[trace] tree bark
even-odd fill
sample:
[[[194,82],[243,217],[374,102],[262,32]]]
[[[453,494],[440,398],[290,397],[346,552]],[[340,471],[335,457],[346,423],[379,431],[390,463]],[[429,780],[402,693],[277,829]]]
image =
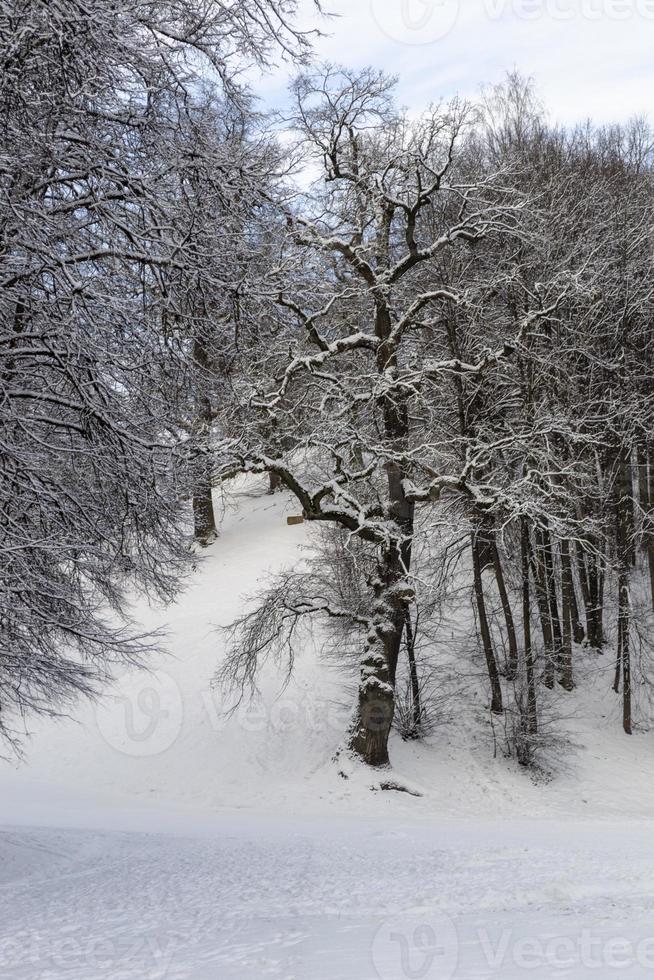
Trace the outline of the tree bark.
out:
[[[574,585],[570,555],[569,540],[561,539],[562,595],[562,652],[561,675],[561,686],[568,691],[573,690],[572,634],[573,614],[572,607],[573,603]]]
[[[357,717],[351,736],[350,748],[367,764],[373,767],[382,767],[389,765],[388,742],[394,714],[394,688],[391,684],[387,649],[383,654],[372,649],[362,663],[358,700]]]
[[[216,539],[218,535],[213,504],[211,478],[210,473],[205,471],[202,475],[204,479],[196,484],[192,502],[194,519],[194,538],[201,546],[206,547]]]
[[[413,729],[412,733],[413,737],[417,737],[419,733],[422,720],[422,712],[420,688],[415,651],[415,633],[412,622],[410,608],[406,605],[405,612],[405,634],[412,698],[412,713]]]
[[[518,666],[518,646],[514,619],[506,584],[499,551],[494,533],[491,544],[494,571],[506,626],[509,651],[506,674],[508,679],[512,679],[516,677]]]
[[[350,741],[350,749],[369,765],[376,767],[389,765],[388,742],[393,720],[396,672],[406,620],[406,611],[413,598],[408,579],[411,563],[415,505],[406,497],[404,480],[410,475],[402,464],[391,460],[386,465],[388,496],[388,512],[397,530],[397,538],[381,547],[376,585],[376,634],[373,644],[362,665],[357,714]],[[409,420],[406,396],[395,392],[379,396],[387,447],[400,453],[404,452],[409,431]],[[382,342],[377,350],[377,370],[382,377],[397,369],[397,353],[391,342],[392,324],[390,309],[383,299],[376,300],[375,333]],[[382,235],[380,255],[382,263],[388,265],[387,248],[390,234],[390,217]]]
[[[530,584],[529,572],[530,568],[530,537],[527,519],[523,517],[521,523],[522,578],[523,584],[522,597],[523,627],[523,638],[526,676],[528,693],[528,707],[529,729],[530,734],[536,734],[538,730],[537,705],[536,685],[531,634],[531,617]]]
[[[651,509],[654,502],[653,469],[648,446],[645,442],[638,445],[637,457],[639,480],[639,501],[642,514],[642,545],[647,557],[650,585],[650,595],[652,608],[654,611],[654,532],[652,528],[652,522]]]
[[[212,493],[211,450],[210,442],[213,413],[210,399],[204,393],[199,399],[196,423],[200,455],[195,462],[195,476],[192,500],[195,539],[201,546],[206,547],[216,539],[218,535]],[[193,358],[206,371],[209,366],[209,360],[203,343],[197,338],[193,346]]]
[[[272,495],[282,486],[282,479],[277,473],[269,472],[269,484],[268,493]]]
[[[575,585],[575,564],[570,553],[569,559],[571,566],[572,585],[570,594],[571,604],[572,630],[575,643],[582,644],[585,640],[586,635],[584,627],[581,621],[579,605],[577,597],[577,591]]]
[[[588,560],[589,605],[587,609],[588,637],[589,646],[601,651],[604,643],[603,614],[604,570],[601,563],[601,559],[598,554],[590,554]]]
[[[499,673],[493,647],[492,640],[486,610],[483,587],[479,549],[479,543],[476,535],[473,531],[472,540],[472,550],[474,587],[482,644],[488,672],[491,694],[491,711],[499,715],[503,710],[503,701]]]
[[[541,528],[539,532],[540,540],[540,548],[543,562],[546,593],[549,611],[555,660],[560,667],[562,661],[563,653],[563,642],[561,620],[560,621],[554,562],[554,551],[550,534],[546,528]]]
[[[623,728],[626,734],[632,735],[632,703],[630,641],[630,579],[632,563],[633,537],[633,483],[631,469],[631,454],[626,447],[622,447],[618,457],[618,470],[616,484],[616,525],[617,537],[616,548],[618,564],[618,648],[614,689],[619,692],[620,672],[622,676],[623,716]]]
[[[539,546],[538,534],[535,553],[532,557],[537,602],[538,606],[544,645],[545,663],[543,674],[543,684],[550,689],[554,688],[555,668],[555,662],[556,658],[551,619],[551,613],[547,595],[546,574],[542,552]]]

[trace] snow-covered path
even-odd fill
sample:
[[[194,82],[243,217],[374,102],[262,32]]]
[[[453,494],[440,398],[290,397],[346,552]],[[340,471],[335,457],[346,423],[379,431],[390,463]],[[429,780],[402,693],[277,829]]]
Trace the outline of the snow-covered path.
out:
[[[0,891],[1,975],[17,980],[71,980],[167,978],[171,980],[368,980],[514,978],[642,978],[654,975],[654,841],[645,826],[528,824],[416,823],[223,815],[188,829],[158,834],[17,828],[2,834],[3,885]]]

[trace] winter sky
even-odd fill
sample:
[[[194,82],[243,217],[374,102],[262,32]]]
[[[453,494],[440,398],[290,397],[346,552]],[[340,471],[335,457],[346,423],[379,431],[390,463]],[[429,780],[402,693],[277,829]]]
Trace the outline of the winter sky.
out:
[[[316,17],[311,0],[301,0],[305,25],[319,27],[327,34],[315,44],[319,59],[357,66],[372,64],[400,77],[400,94],[403,104],[416,111],[429,103],[456,93],[474,97],[481,84],[498,81],[507,69],[515,68],[532,77],[554,120],[573,122],[590,116],[599,121],[617,121],[639,113],[654,118],[654,0],[323,0],[324,9],[338,16],[328,20]],[[286,74],[282,69],[266,79],[262,88],[266,102],[279,105],[284,97]]]

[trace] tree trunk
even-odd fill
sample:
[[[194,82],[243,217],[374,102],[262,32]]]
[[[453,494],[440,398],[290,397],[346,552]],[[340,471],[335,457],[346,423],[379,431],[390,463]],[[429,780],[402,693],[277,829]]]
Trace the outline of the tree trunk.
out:
[[[388,659],[388,650],[384,653],[376,652],[373,648],[363,661],[361,673],[356,721],[351,734],[350,747],[364,762],[373,767],[387,766],[389,764],[388,741],[394,714],[394,687],[391,683]]]
[[[381,553],[375,584],[375,600],[374,616],[376,623],[375,634],[369,641],[369,649],[362,663],[357,712],[350,739],[350,748],[367,764],[374,767],[389,765],[388,742],[393,719],[396,674],[403,633],[405,628],[407,595],[402,592],[406,587],[402,551],[393,543]]]
[[[415,652],[415,634],[411,617],[410,607],[406,606],[405,611],[405,636],[411,688],[412,698],[412,713],[413,729],[412,733],[413,737],[417,737],[420,731],[422,716],[420,689]]]
[[[493,649],[492,640],[486,610],[483,588],[478,538],[473,531],[472,540],[472,553],[475,596],[479,620],[481,638],[489,677],[491,693],[491,712],[498,714],[502,713],[503,709],[502,693],[499,674]]]
[[[531,762],[532,754],[531,738],[538,734],[537,695],[531,635],[530,567],[531,563],[531,548],[529,528],[527,520],[523,515],[521,519],[521,558],[522,592],[523,643],[524,665],[527,693],[526,719],[527,747],[522,764],[527,765]]]
[[[194,520],[194,538],[200,545],[206,547],[217,538],[217,526],[213,504],[212,489],[211,442],[211,430],[213,419],[213,413],[210,398],[203,394],[199,399],[196,427],[200,456],[194,461],[195,475],[192,501]],[[193,358],[204,371],[209,368],[209,359],[203,343],[197,337],[193,346]]]
[[[654,517],[651,512],[654,505],[654,463],[652,459],[651,451],[648,446],[647,453],[647,496],[649,507],[648,507],[647,530],[648,552],[648,559],[652,608],[654,611]]]
[[[212,414],[210,405],[207,401],[203,406],[197,422],[199,433],[200,455],[195,459],[194,484],[192,503],[194,522],[194,538],[201,546],[205,547],[212,543],[218,536],[212,493],[212,471],[210,449],[210,434]]]
[[[577,592],[575,584],[575,564],[570,554],[569,559],[571,566],[571,570],[572,584],[570,597],[571,601],[572,631],[575,643],[582,644],[585,640],[586,635],[584,627],[581,621],[579,605],[577,597]]]
[[[616,548],[619,571],[618,576],[618,649],[614,690],[619,691],[620,672],[622,674],[623,700],[623,727],[626,734],[632,734],[632,704],[630,642],[630,578],[632,563],[633,537],[633,483],[631,469],[631,453],[624,446],[620,451],[618,461],[616,515],[616,525],[617,537]]]
[[[561,675],[561,686],[569,692],[573,689],[572,634],[573,611],[572,611],[574,588],[570,555],[569,543],[568,539],[561,539],[562,593],[562,652]]]
[[[654,531],[652,527],[652,518],[651,511],[654,501],[653,468],[647,443],[641,443],[638,448],[639,499],[642,516],[642,545],[647,557],[650,585],[650,593],[652,609],[654,610]]]
[[[603,611],[604,572],[599,555],[591,554],[588,559],[589,607],[587,611],[588,631],[588,637],[589,645],[595,649],[601,650],[604,644]]]
[[[213,504],[210,474],[204,474],[207,478],[202,481],[202,487],[197,482],[193,497],[194,533],[195,539],[201,546],[206,547],[214,541],[218,535]]]
[[[507,590],[499,551],[494,533],[491,544],[494,571],[500,597],[507,633],[509,652],[506,674],[509,680],[516,677],[518,665],[518,647],[514,619],[510,601]]]
[[[282,487],[282,479],[278,474],[273,472],[269,472],[269,484],[268,493],[272,495],[279,489]]]
[[[390,461],[386,464],[388,495],[388,511],[397,529],[397,538],[382,546],[375,588],[376,598],[375,610],[376,634],[362,665],[357,714],[350,740],[350,749],[369,765],[376,767],[389,765],[388,742],[393,719],[396,672],[406,620],[406,611],[413,597],[408,578],[411,563],[415,505],[405,496],[405,480],[410,474],[398,462]],[[387,446],[401,453],[405,450],[409,429],[409,421],[406,396],[395,393],[380,395],[380,406],[383,415],[384,433]],[[397,354],[391,342],[391,311],[383,300],[377,300],[374,332],[381,342],[377,351],[377,369],[382,378],[397,369]],[[390,232],[390,223],[385,232],[386,243]]]
[[[543,675],[543,684],[550,689],[554,688],[555,666],[555,652],[554,639],[552,631],[551,614],[547,595],[546,576],[542,552],[537,541],[536,548],[532,560],[537,601],[544,643],[545,665]]]
[[[550,534],[546,528],[540,528],[540,545],[545,573],[545,584],[551,627],[555,658],[556,663],[561,666],[563,655],[563,642],[561,621],[559,615],[559,611],[554,562],[554,551]]]
[[[623,728],[626,734],[632,735],[632,697],[631,674],[630,639],[630,611],[629,588],[629,576],[627,572],[621,579],[619,586],[619,631],[621,635],[621,650],[623,685]]]

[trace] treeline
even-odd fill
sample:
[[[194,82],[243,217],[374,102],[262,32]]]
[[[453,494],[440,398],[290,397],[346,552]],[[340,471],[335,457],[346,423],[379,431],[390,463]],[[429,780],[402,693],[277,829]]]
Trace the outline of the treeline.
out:
[[[448,555],[436,542],[463,536],[491,714],[511,713],[510,747],[524,765],[535,761],[544,689],[573,690],[581,668],[574,653],[581,643],[616,657],[614,687],[622,696],[624,731],[632,733],[634,618],[640,643],[648,628],[643,602],[632,602],[633,589],[652,571],[652,216],[651,133],[642,119],[622,127],[562,129],[548,124],[529,84],[513,75],[473,106],[455,102],[409,120],[392,102],[392,83],[381,74],[330,69],[298,79],[293,123],[309,174],[321,176],[282,210],[265,296],[239,364],[237,394],[219,416],[224,466],[272,473],[296,495],[307,519],[337,528],[317,568],[284,576],[238,625],[223,679],[248,684],[269,650],[292,658],[298,622],[312,616],[345,624],[338,637],[346,670],[355,636],[361,665],[357,711],[348,747],[372,766],[388,763],[388,737],[398,705],[398,673],[409,677],[410,704],[401,703],[403,734],[417,738],[425,727],[416,639],[429,625],[430,589]],[[500,613],[499,636],[487,606],[496,596]]]
[[[23,714],[60,711],[77,693],[95,694],[115,661],[141,661],[156,641],[125,625],[126,596],[133,587],[170,601],[190,558],[182,504],[195,471],[201,468],[206,408],[191,379],[203,356],[197,324],[211,317],[215,338],[230,315],[241,268],[231,229],[248,209],[248,170],[260,181],[262,161],[253,137],[245,150],[247,128],[257,129],[251,94],[239,81],[244,67],[263,66],[282,52],[299,62],[307,56],[310,38],[294,27],[295,0],[156,0],[7,0],[0,7],[0,733],[15,742]],[[211,296],[204,291],[205,277],[213,273]],[[215,222],[209,240],[205,213]]]
[[[122,3],[32,2],[6,5],[0,17],[2,127],[0,406],[1,420],[0,727],[12,739],[20,713],[57,710],[78,693],[95,693],[116,660],[141,661],[158,641],[125,625],[126,597],[134,587],[169,601],[193,558],[190,538],[205,546],[218,534],[211,491],[238,473],[262,473],[295,495],[306,520],[320,526],[315,560],[285,574],[235,627],[222,679],[240,686],[255,682],[259,665],[271,653],[292,660],[299,622],[325,622],[345,674],[357,660],[358,697],[347,746],[374,767],[388,764],[388,739],[394,717],[409,738],[429,730],[425,651],[434,642],[436,582],[468,576],[491,714],[512,713],[512,747],[524,765],[535,759],[547,689],[571,690],[580,678],[579,644],[613,653],[626,733],[633,731],[634,641],[649,629],[641,592],[654,578],[652,403],[652,139],[644,120],[620,127],[565,130],[549,124],[528,83],[514,75],[473,103],[437,104],[416,119],[397,108],[392,80],[374,71],[305,66],[294,81],[291,104],[277,136],[238,79],[243,63],[263,65],[280,52],[306,63],[309,40],[292,25],[295,3]],[[501,631],[489,606],[499,601]]]

